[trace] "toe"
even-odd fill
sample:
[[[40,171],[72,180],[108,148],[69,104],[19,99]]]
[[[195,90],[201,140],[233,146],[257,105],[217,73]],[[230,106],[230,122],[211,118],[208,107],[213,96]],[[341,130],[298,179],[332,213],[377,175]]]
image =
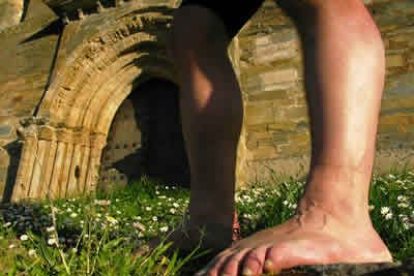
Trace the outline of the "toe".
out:
[[[236,252],[229,256],[228,256],[226,260],[222,265],[219,276],[231,276],[244,275],[239,273],[240,264],[245,256],[249,251],[249,249],[243,249],[243,250]]]
[[[223,265],[227,260],[233,253],[232,251],[226,250],[218,255],[205,267],[196,273],[195,276],[221,276],[219,272]]]
[[[264,273],[275,274],[280,272],[281,270],[281,266],[280,262],[282,261],[281,259],[281,255],[279,251],[283,249],[283,246],[279,245],[278,247],[272,247],[268,248],[265,254],[265,256],[263,266],[263,271]]]
[[[264,262],[267,250],[267,247],[263,246],[254,249],[248,252],[245,256],[242,267],[242,275],[251,276],[253,276],[260,275],[263,271]]]

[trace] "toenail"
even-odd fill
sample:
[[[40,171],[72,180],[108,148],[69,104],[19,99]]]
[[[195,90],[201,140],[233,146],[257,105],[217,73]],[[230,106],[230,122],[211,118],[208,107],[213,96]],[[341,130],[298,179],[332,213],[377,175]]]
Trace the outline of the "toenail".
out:
[[[282,271],[280,270],[275,270],[274,267],[274,263],[272,261],[268,260],[266,260],[264,264],[264,269],[268,271],[266,272],[272,273],[270,274],[274,276],[278,275]]]
[[[266,260],[264,264],[264,268],[267,270],[271,271],[273,269],[274,265],[272,261],[268,260]]]
[[[242,275],[245,276],[253,276],[253,274],[252,270],[251,270],[247,268],[245,270],[244,268]]]

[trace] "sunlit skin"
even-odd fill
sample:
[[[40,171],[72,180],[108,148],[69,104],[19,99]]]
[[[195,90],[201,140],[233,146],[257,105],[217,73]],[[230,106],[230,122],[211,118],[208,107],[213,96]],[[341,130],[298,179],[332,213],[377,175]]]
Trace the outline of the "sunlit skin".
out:
[[[201,271],[197,275],[219,276],[258,275],[263,272],[275,272],[298,265],[311,264],[383,262],[393,261],[389,251],[372,226],[368,211],[368,195],[375,149],[375,140],[384,80],[384,49],[379,32],[361,0],[282,0],[277,2],[296,23],[304,48],[305,78],[306,93],[311,123],[312,147],[311,163],[305,192],[299,202],[296,215],[281,225],[261,231],[224,250]],[[190,234],[174,233],[171,239],[177,247],[191,247],[196,245],[200,236],[197,230],[206,226],[207,246],[223,249],[230,243],[234,193],[236,152],[243,116],[241,93],[226,51],[229,40],[221,20],[208,9],[197,6],[186,6],[176,13],[170,38],[169,51],[181,76],[180,102],[184,136],[190,164],[192,178],[190,208],[190,219],[186,228]]]

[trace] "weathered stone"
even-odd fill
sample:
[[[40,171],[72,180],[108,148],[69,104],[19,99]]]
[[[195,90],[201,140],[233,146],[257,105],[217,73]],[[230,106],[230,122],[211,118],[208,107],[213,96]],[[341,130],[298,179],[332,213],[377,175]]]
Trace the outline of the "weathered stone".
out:
[[[308,132],[304,132],[302,133],[297,133],[294,135],[290,135],[288,139],[289,139],[290,143],[291,143],[294,145],[308,145],[310,141],[310,136],[309,138],[310,133]]]
[[[401,67],[406,65],[406,63],[405,59],[403,55],[390,55],[386,57],[386,66],[390,68],[391,67]]]
[[[296,129],[296,123],[295,123],[291,121],[282,121],[280,122],[276,122],[268,125],[268,130],[271,132],[283,132],[292,131]]]
[[[284,271],[278,275],[285,276],[296,276],[300,275],[313,276],[406,276],[413,275],[414,271],[414,260],[408,260],[402,264],[394,263],[385,263],[363,264],[338,264],[330,265],[310,266],[306,266]]]
[[[294,106],[295,107],[284,108],[283,110],[284,118],[286,119],[297,120],[305,118],[308,116],[307,110],[308,112],[308,110],[306,106],[302,106],[298,107]]]
[[[258,140],[253,137],[247,137],[246,140],[246,148],[250,150],[252,150],[258,147]]]
[[[256,100],[263,100],[267,99],[271,100],[282,99],[288,99],[289,97],[289,92],[285,90],[278,90],[274,91],[257,91],[253,93],[250,93],[248,94],[249,100],[255,101]]]
[[[11,136],[13,132],[13,127],[10,125],[0,125],[0,138],[6,138]]]
[[[277,158],[277,149],[276,149],[272,147],[267,147],[265,148],[258,148],[253,151],[249,152],[246,157],[247,160],[264,160]]]
[[[292,68],[290,69],[280,70],[269,72],[264,73],[260,75],[260,78],[263,84],[266,85],[280,83],[291,82],[296,81],[298,76],[297,71],[296,69]]]
[[[120,106],[136,87],[141,87],[147,79],[162,79],[178,85],[177,71],[165,51],[166,35],[171,26],[172,14],[179,1],[87,1],[30,0],[23,19],[20,6],[15,11],[7,14],[14,22],[0,32],[2,47],[0,54],[0,145],[14,141],[18,122],[24,118],[41,116],[47,120],[22,121],[23,128],[20,139],[24,143],[19,164],[13,200],[29,197],[43,197],[48,193],[52,198],[92,191],[97,187],[99,168],[104,163],[102,154],[105,142],[114,137],[109,131],[116,115],[122,115]],[[297,165],[306,166],[310,151],[309,123],[303,81],[303,63],[298,35],[292,23],[274,2],[269,0],[260,9],[233,41],[229,51],[243,94],[245,109],[243,132],[239,145],[237,179],[247,181],[253,177],[260,166],[277,166],[293,173],[298,172]],[[404,149],[404,160],[411,160],[414,146],[413,126],[414,102],[412,98],[414,73],[414,28],[412,24],[414,5],[413,0],[365,0],[382,34],[387,55],[387,74],[380,120],[378,140],[379,151],[390,151],[396,154],[380,154],[376,162],[385,168],[392,160],[401,158],[399,150]],[[8,0],[0,5],[0,23],[7,3],[25,3],[17,0]],[[151,141],[169,149],[168,143],[174,139]],[[155,123],[139,122],[140,126],[169,124],[169,122]],[[144,110],[153,105],[146,101],[136,110]],[[121,143],[121,147],[137,148],[127,143]],[[78,10],[84,12],[83,20],[79,20]],[[148,138],[142,137],[142,143],[149,143]]]
[[[408,72],[403,74],[402,74],[396,79],[389,83],[387,86],[386,94],[391,96],[396,95],[405,95],[409,96],[413,95],[414,89],[414,72]]]
[[[410,114],[404,114],[398,113],[395,115],[387,116],[383,116],[380,118],[379,127],[379,132],[382,133],[388,133],[397,132],[401,133],[412,132],[414,131],[414,115]]]
[[[246,125],[246,130],[248,133],[253,132],[263,132],[267,131],[267,124],[259,124],[255,125]]]
[[[3,0],[0,4],[0,32],[5,29],[12,26],[17,25],[20,21],[22,17],[23,13],[24,5],[24,0]]]
[[[252,133],[248,133],[246,134],[247,138],[260,139],[264,139],[271,138],[273,134],[270,132],[254,132]]]
[[[245,124],[250,125],[262,123],[268,123],[273,122],[274,118],[274,116],[272,108],[272,102],[260,102],[256,103],[253,103],[247,104],[245,112]]]

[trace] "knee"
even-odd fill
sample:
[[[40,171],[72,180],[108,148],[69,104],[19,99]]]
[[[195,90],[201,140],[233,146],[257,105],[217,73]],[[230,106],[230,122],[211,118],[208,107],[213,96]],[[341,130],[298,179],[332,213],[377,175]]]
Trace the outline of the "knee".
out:
[[[174,18],[172,28],[168,36],[167,44],[167,48],[170,54],[174,56],[178,54],[184,54],[189,52],[211,50],[226,51],[229,40],[226,33],[225,28],[221,20],[208,9],[194,6],[179,8]]]

